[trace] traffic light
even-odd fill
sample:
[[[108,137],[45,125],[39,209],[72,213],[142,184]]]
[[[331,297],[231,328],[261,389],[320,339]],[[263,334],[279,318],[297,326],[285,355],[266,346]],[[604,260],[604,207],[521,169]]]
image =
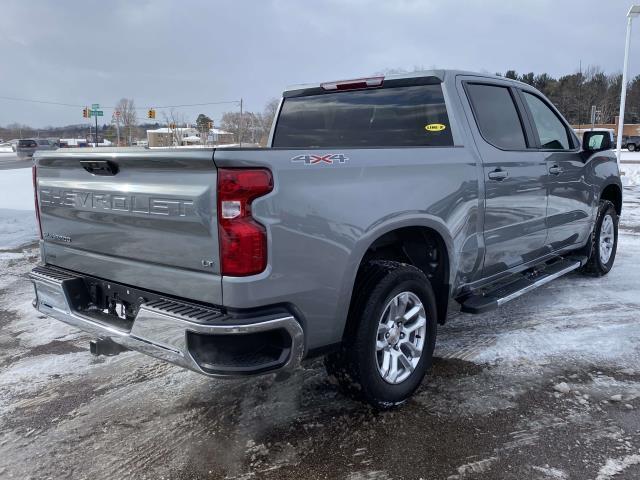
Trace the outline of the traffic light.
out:
[[[156,114],[155,109],[151,108],[148,111],[148,118],[150,119],[154,119],[156,118]]]
[[[208,128],[209,130],[213,128],[213,123],[214,122],[210,121],[208,123]]]
[[[83,118],[89,118],[90,116],[90,109],[87,107],[86,106],[83,110]]]

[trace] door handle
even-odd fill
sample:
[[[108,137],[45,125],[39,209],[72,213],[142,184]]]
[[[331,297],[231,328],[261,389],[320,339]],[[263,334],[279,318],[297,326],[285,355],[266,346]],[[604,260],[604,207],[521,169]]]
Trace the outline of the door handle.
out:
[[[508,176],[508,172],[499,168],[495,170],[488,173],[488,178],[491,180],[501,181],[507,178]]]
[[[548,170],[550,174],[554,175],[558,175],[562,173],[563,173],[564,170],[560,167],[557,165],[553,165]]]

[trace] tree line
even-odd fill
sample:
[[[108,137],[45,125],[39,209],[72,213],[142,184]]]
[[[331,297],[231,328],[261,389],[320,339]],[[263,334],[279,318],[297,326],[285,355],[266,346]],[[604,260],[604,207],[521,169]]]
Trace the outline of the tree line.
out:
[[[589,124],[591,120],[591,107],[596,106],[596,123],[615,123],[615,118],[619,113],[619,109],[622,79],[622,73],[607,74],[600,68],[596,66],[589,66],[584,71],[566,75],[556,78],[546,73],[537,74],[533,72],[520,74],[513,70],[508,70],[503,74],[497,73],[497,75],[517,80],[533,86],[546,95],[572,125]],[[640,74],[628,81],[625,114],[625,123],[640,123]]]

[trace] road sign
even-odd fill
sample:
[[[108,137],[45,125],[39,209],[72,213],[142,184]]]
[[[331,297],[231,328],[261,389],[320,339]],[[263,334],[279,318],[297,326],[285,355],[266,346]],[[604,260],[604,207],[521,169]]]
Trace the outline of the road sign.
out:
[[[104,112],[100,110],[94,110],[96,109],[90,111],[91,115],[92,116],[96,117],[99,116],[104,116]]]
[[[92,104],[92,109],[95,110],[99,109],[100,107],[100,105],[98,104]]]

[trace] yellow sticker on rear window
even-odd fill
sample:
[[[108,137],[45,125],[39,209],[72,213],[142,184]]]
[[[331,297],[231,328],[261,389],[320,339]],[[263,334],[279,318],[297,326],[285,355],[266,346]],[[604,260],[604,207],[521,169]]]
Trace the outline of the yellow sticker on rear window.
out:
[[[426,131],[433,132],[438,132],[443,130],[446,129],[446,125],[439,123],[432,123],[434,124],[429,124],[424,127]]]

